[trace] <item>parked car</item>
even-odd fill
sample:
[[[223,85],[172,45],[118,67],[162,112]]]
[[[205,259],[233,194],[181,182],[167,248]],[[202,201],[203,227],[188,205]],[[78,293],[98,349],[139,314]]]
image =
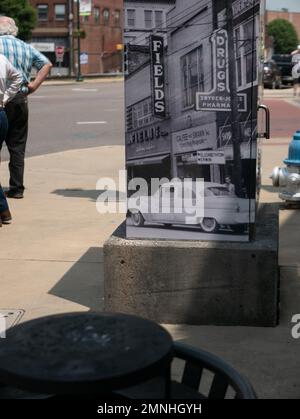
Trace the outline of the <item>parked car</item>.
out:
[[[220,226],[230,226],[235,233],[244,233],[249,223],[249,200],[235,196],[230,193],[225,185],[215,183],[205,182],[204,189],[204,217],[199,218],[197,214],[193,215],[193,207],[189,200],[189,207],[181,202],[178,212],[174,206],[179,203],[175,198],[176,188],[175,184],[170,183],[166,183],[160,186],[159,190],[154,196],[143,196],[139,198],[139,207],[136,206],[135,199],[128,198],[128,214],[131,218],[133,225],[137,227],[143,227],[145,222],[161,224],[170,227],[173,225],[199,225],[204,232],[209,233],[215,233],[219,230]],[[170,196],[170,202],[164,202],[162,196]],[[192,189],[192,198],[196,198],[196,193]],[[160,209],[155,213],[152,209],[155,207]],[[150,200],[155,200],[156,202]]]
[[[276,63],[278,67],[281,72],[282,82],[283,85],[293,84],[292,69],[293,68],[292,59],[291,55],[287,54],[276,54],[272,56],[272,60]]]
[[[277,89],[281,88],[282,83],[282,79],[281,72],[275,61],[271,60],[269,61],[264,63],[264,79],[263,77],[264,82],[264,86],[273,89],[277,88]]]

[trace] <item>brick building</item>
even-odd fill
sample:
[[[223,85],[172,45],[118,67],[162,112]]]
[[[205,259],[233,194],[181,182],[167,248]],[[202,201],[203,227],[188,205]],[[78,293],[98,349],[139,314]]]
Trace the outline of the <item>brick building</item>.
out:
[[[122,67],[122,53],[120,49],[122,42],[123,12],[123,0],[91,0],[92,5],[90,16],[80,16],[80,24],[81,30],[84,35],[81,41],[81,48],[82,56],[81,71],[83,75],[97,73],[121,71]],[[57,74],[58,72],[63,75],[71,74],[72,71],[76,71],[77,63],[77,40],[74,34],[76,35],[77,22],[77,3],[73,0],[30,0],[31,5],[37,9],[38,24],[33,32],[32,41],[33,45],[47,56],[54,65],[52,74]],[[55,48],[58,46],[63,46],[65,50],[64,58],[60,69],[56,63]]]

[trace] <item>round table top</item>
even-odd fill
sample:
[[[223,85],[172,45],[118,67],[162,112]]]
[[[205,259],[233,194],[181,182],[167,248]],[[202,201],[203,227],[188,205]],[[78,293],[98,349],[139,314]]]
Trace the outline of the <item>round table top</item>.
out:
[[[38,393],[57,394],[100,394],[133,385],[158,375],[171,363],[173,342],[171,337],[167,331],[154,322],[133,316],[123,314],[103,313],[69,313],[40,318],[18,325],[8,331],[6,339],[1,339],[0,346],[0,382]]]

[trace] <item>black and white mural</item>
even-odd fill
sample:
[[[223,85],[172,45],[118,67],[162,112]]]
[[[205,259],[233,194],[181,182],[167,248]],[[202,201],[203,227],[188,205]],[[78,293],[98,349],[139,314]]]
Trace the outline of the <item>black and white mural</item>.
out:
[[[141,1],[125,0],[125,23],[124,36],[125,50],[126,160],[128,188],[127,238],[193,240],[247,241],[251,239],[255,220],[257,165],[257,109],[258,101],[260,40],[260,0],[207,0]]]

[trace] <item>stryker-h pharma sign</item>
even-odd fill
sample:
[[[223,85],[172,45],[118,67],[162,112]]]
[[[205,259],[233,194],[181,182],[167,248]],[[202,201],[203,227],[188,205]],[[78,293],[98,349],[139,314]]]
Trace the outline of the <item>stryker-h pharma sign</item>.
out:
[[[231,111],[231,101],[229,85],[229,77],[230,77],[228,65],[228,35],[226,29],[218,29],[213,35],[211,39],[213,46],[213,67],[214,75],[213,82],[214,82],[212,91],[208,92],[196,92],[196,111],[221,111],[226,112]],[[238,94],[238,110],[241,112],[247,112],[247,107],[246,94]]]
[[[150,36],[150,45],[151,65],[152,87],[152,96],[153,116],[161,118],[165,118],[166,116],[165,84],[165,78],[164,55],[164,38],[154,35]]]

